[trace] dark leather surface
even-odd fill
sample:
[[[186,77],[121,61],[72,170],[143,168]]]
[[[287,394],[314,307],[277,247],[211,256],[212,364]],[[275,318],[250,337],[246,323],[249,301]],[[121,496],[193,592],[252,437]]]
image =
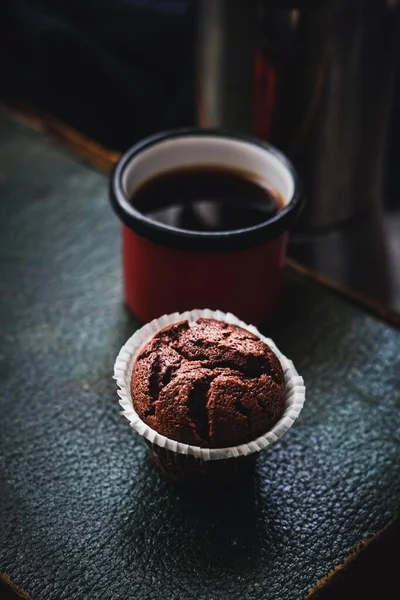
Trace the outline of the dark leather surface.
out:
[[[2,342],[0,349],[0,570],[36,600],[122,599],[232,600],[293,599],[302,597],[335,566],[341,564],[357,545],[386,526],[394,517],[399,506],[400,482],[398,415],[400,400],[400,333],[366,315],[319,287],[289,276],[281,309],[266,331],[295,363],[308,386],[308,399],[300,419],[280,443],[260,457],[254,480],[221,492],[193,493],[162,481],[149,464],[145,447],[120,415],[112,372],[115,353],[137,325],[121,303],[121,288],[119,226],[108,205],[106,178],[75,161],[42,137],[0,115],[0,325]]]

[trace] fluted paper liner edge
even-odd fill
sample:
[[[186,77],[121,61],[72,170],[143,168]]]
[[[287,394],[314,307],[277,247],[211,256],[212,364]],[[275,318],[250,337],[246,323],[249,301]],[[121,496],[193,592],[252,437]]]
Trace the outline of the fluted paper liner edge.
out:
[[[248,455],[255,452],[259,452],[275,443],[290,429],[302,410],[305,400],[305,388],[303,379],[297,372],[291,360],[283,355],[272,340],[263,336],[253,325],[248,325],[230,313],[205,309],[165,315],[148,323],[134,333],[120,350],[114,366],[114,375],[118,388],[119,403],[123,410],[123,414],[129,422],[131,427],[151,443],[177,453],[191,455],[205,461],[232,458]],[[214,319],[242,327],[253,333],[270,346],[280,360],[284,373],[286,397],[285,408],[282,416],[272,429],[250,442],[236,446],[221,448],[207,448],[181,443],[166,437],[160,434],[143,422],[134,409],[130,388],[130,383],[134,364],[139,353],[158,331],[174,323],[185,320],[193,322],[200,318]]]

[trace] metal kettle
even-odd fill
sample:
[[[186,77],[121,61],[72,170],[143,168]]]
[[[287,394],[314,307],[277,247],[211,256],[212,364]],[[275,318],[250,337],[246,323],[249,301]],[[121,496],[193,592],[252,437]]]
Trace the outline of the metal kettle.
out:
[[[331,0],[317,1],[285,0],[197,0],[198,39],[197,50],[197,112],[199,125],[245,131],[266,138],[283,150],[294,162],[303,177],[307,198],[306,208],[301,219],[301,229],[305,232],[323,231],[335,227],[340,227],[376,209],[380,202],[382,191],[382,169],[385,152],[393,84],[397,10],[397,0]]]

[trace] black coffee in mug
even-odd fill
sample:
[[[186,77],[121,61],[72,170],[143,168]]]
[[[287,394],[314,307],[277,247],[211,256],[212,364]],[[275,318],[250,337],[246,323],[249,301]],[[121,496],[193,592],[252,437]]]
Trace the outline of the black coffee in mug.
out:
[[[145,182],[134,194],[132,201],[136,209],[159,223],[192,231],[210,232],[236,230],[251,227],[264,222],[275,216],[284,205],[283,197],[266,182],[249,173],[227,168],[208,166],[197,166],[173,169],[160,174]]]

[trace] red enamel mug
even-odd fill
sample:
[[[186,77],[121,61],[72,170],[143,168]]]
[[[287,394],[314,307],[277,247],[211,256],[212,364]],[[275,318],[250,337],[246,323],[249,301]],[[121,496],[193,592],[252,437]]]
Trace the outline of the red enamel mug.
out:
[[[218,309],[232,313],[249,323],[260,325],[269,317],[278,300],[282,285],[288,233],[301,204],[298,177],[292,165],[284,155],[272,146],[262,141],[245,136],[201,129],[186,129],[161,133],[141,141],[124,154],[114,169],[111,181],[111,199],[113,207],[123,224],[123,269],[125,298],[128,306],[139,319],[146,322],[167,313],[202,308]],[[216,167],[247,172],[264,181],[280,194],[282,206],[272,218],[250,227],[228,231],[194,231],[168,225],[152,218],[135,208],[135,191],[152,178],[170,170],[211,165]]]

